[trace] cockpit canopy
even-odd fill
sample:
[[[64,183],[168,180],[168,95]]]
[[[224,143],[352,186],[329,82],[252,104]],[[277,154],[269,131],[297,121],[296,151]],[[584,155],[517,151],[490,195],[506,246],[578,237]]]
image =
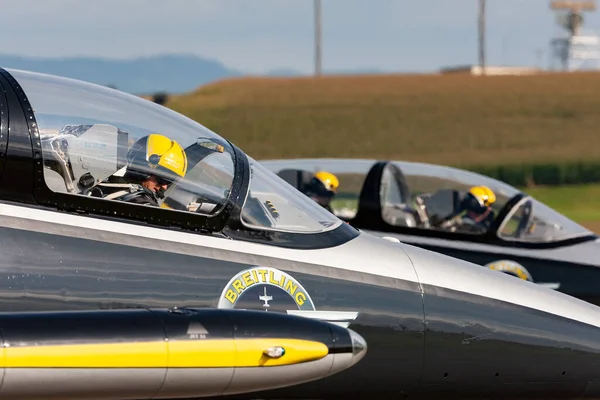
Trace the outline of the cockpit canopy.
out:
[[[290,160],[265,160],[260,162],[300,191],[316,171],[325,171],[335,174],[340,182],[339,192],[332,202],[333,213],[356,227],[390,232],[423,234],[427,232],[443,234],[450,238],[469,234],[473,238],[495,238],[501,240],[534,243],[546,243],[593,235],[590,231],[515,188],[495,179],[461,169],[422,163],[357,159],[294,159]],[[495,201],[488,206],[478,206],[474,212],[464,205],[474,198],[469,193],[473,187],[475,194],[483,186],[488,187],[495,194]],[[488,223],[484,224],[476,219],[485,214]]]
[[[209,129],[178,113],[143,99],[111,89],[71,79],[17,70],[7,70],[20,85],[33,109],[35,146],[39,146],[43,163],[43,181],[49,190],[49,196],[74,196],[48,200],[47,204],[69,204],[71,200],[78,203],[78,208],[96,211],[106,207],[94,202],[126,202],[135,208],[119,215],[133,218],[143,214],[145,221],[167,220],[184,212],[183,222],[189,214],[186,225],[199,224],[202,230],[220,231],[234,222],[236,232],[245,230],[293,234],[325,233],[340,228],[350,232],[344,223],[290,187],[287,183],[246,155],[239,149]],[[146,175],[132,174],[131,153],[134,142],[153,134],[159,134],[179,144],[184,150],[187,166],[184,176],[174,181],[167,181],[149,172],[160,170],[156,165],[163,164],[160,168],[170,168],[165,150],[146,150],[143,158],[148,164]],[[157,201],[152,210],[146,205],[130,203],[131,199],[143,193]],[[163,214],[154,218],[154,212]],[[213,221],[224,221],[221,225]]]

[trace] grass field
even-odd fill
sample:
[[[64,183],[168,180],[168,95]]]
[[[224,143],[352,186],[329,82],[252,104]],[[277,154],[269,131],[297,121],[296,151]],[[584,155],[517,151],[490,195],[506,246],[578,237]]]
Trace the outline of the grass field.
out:
[[[478,77],[466,75],[406,75],[306,78],[238,78],[207,85],[190,94],[172,97],[166,105],[195,119],[231,140],[255,158],[304,157],[348,157],[404,159],[462,166],[466,165],[592,159],[600,155],[600,73],[557,73],[532,76],[500,76]]]
[[[600,184],[593,184],[589,185],[579,185],[556,187],[550,187],[530,188],[524,190],[535,198],[577,222],[594,231],[600,233]]]
[[[306,78],[238,78],[210,84],[188,94],[171,97],[166,105],[196,120],[232,141],[256,159],[303,157],[348,157],[401,159],[459,166],[531,162],[554,162],[598,159],[600,150],[600,73],[587,72],[566,74],[554,73],[531,76],[500,76],[478,77],[467,75],[395,75]],[[534,188],[527,191],[552,207],[600,233],[600,197],[600,184],[557,188]]]

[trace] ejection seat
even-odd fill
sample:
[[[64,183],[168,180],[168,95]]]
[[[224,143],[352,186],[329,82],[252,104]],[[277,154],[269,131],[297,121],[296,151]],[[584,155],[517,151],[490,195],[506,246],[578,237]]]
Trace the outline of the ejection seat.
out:
[[[442,227],[447,222],[460,213],[460,207],[462,200],[461,192],[453,189],[442,189],[432,193],[422,194],[415,197],[419,216],[423,224],[427,227]]]
[[[305,193],[307,187],[311,180],[313,176],[310,172],[301,170],[291,169],[284,169],[278,172],[278,176],[284,180],[303,193]]]
[[[416,210],[411,204],[411,192],[405,176],[399,166],[391,162],[384,162],[381,172],[379,192],[379,196],[381,205],[381,217],[387,224],[400,227],[416,227],[419,219]],[[368,175],[367,179],[375,179]]]
[[[44,157],[44,176],[47,186],[54,191],[85,195],[92,188],[126,166],[126,155],[128,148],[128,133],[109,124],[95,124],[93,125],[66,125],[55,135],[46,135],[42,137],[42,145]]]

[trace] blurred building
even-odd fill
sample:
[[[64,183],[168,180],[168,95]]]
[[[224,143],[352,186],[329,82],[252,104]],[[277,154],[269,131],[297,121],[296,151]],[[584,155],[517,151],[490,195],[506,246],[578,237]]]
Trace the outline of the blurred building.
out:
[[[531,67],[503,66],[485,66],[485,75],[531,75],[541,73],[542,69]],[[465,65],[463,66],[459,66],[442,68],[439,72],[443,74],[458,73],[474,75],[482,75],[482,69],[480,66],[470,65]]]

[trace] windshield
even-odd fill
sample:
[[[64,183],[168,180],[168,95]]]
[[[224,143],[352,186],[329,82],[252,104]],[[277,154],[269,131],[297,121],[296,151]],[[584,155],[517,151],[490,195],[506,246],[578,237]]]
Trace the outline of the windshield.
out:
[[[505,240],[542,243],[570,239],[576,237],[592,234],[590,231],[542,203],[527,195],[517,203],[512,209],[502,223],[498,231],[498,236]]]
[[[242,211],[242,222],[249,227],[262,229],[301,233],[317,233],[331,230],[336,228],[344,222],[311,200],[266,168],[249,157],[251,170],[250,190]]]
[[[549,242],[592,234],[590,231],[531,197],[512,206],[505,218],[500,214],[511,200],[522,191],[498,180],[473,172],[445,166],[421,163],[395,161],[386,164],[377,183],[369,185],[369,190],[379,190],[382,221],[393,226],[478,235],[488,234],[499,223],[498,237],[506,240],[536,242]],[[376,160],[352,159],[299,159],[295,160],[269,160],[262,163],[297,188],[302,188],[307,180],[317,171],[327,171],[336,175],[340,182],[339,190],[331,203],[334,213],[352,223],[357,211],[361,191],[368,179],[375,178],[377,174],[370,176]],[[483,187],[489,188],[494,195],[489,195]],[[365,222],[358,222],[358,228]]]

